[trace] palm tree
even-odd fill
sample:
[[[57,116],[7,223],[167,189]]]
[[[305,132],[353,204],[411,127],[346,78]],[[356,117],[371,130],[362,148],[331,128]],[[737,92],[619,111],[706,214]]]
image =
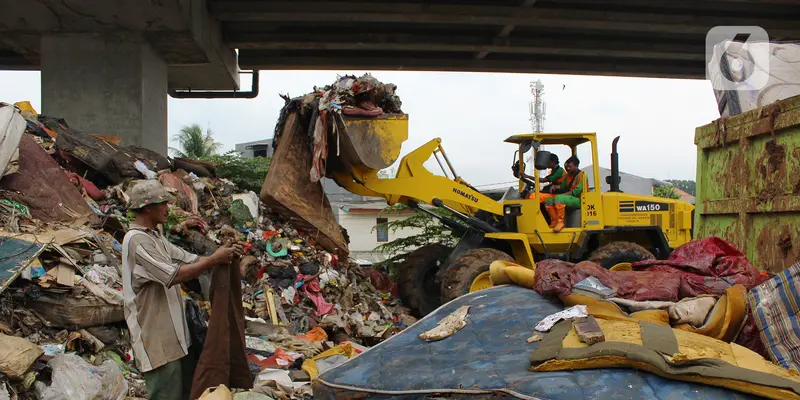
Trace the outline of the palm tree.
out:
[[[169,147],[174,156],[181,158],[186,158],[197,159],[217,154],[223,143],[214,141],[213,136],[213,132],[209,127],[204,134],[202,128],[197,124],[188,125],[183,127],[173,140],[178,142],[180,148]]]

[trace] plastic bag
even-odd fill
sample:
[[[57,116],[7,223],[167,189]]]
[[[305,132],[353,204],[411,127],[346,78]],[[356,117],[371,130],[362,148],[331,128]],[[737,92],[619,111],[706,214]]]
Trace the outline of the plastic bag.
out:
[[[189,331],[192,346],[197,346],[196,348],[202,349],[204,346],[206,336],[208,328],[206,321],[199,306],[195,300],[189,299],[185,299],[185,309],[187,324]]]
[[[123,400],[128,392],[127,384],[120,369],[113,360],[106,360],[100,367],[95,367],[73,353],[56,356],[48,362],[52,370],[52,382],[50,386],[37,383],[36,387],[41,400]]]
[[[0,383],[0,400],[10,400],[10,395],[8,391],[5,383]]]

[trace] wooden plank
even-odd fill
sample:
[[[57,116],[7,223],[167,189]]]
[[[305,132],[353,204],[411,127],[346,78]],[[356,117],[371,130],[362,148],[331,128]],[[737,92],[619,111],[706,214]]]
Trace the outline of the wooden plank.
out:
[[[75,279],[76,271],[72,266],[62,263],[57,266],[57,283],[63,285],[72,287],[75,283]]]
[[[110,262],[112,266],[114,266],[118,273],[122,276],[122,269],[120,264],[113,252],[106,247],[102,239],[97,233],[96,231],[92,230],[91,233],[95,241],[95,243]]]
[[[573,321],[573,326],[581,342],[591,345],[605,341],[605,337],[602,331],[594,317],[590,316],[583,318],[578,318]]]
[[[289,375],[292,381],[295,382],[310,382],[311,378],[307,371],[301,370],[291,370],[290,372],[289,370]]]

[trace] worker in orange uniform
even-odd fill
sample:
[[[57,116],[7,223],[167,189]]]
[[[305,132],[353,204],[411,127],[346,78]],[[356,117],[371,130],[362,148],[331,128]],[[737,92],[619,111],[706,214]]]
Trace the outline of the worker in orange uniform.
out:
[[[551,218],[551,221],[555,221],[555,225],[551,222],[551,228],[556,232],[560,232],[564,227],[564,220],[567,207],[574,208],[580,208],[581,204],[580,196],[584,189],[583,185],[584,177],[584,173],[578,168],[580,161],[576,156],[572,156],[565,162],[566,175],[560,189],[556,190],[557,193],[555,197],[548,198],[545,202],[546,209]]]
[[[544,203],[547,199],[555,197],[557,192],[559,189],[565,178],[564,170],[559,164],[559,159],[557,155],[551,153],[548,166],[550,170],[548,175],[541,180],[548,183],[539,193],[539,199],[540,203]],[[528,199],[533,199],[537,194],[533,193],[528,196]]]

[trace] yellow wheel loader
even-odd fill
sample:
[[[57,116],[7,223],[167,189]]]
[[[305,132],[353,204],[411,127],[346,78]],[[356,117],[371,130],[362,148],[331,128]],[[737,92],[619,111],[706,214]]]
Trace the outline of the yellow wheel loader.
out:
[[[666,258],[674,248],[691,240],[693,206],[683,201],[621,193],[616,138],[611,155],[611,176],[605,178],[612,191],[601,193],[596,133],[559,133],[514,135],[504,141],[510,144],[508,156],[513,154],[512,167],[517,171],[526,171],[525,159],[532,160],[536,171],[545,169],[551,153],[544,150],[562,146],[573,155],[590,154],[593,173],[580,196],[580,208],[566,209],[565,228],[557,232],[551,228],[539,198],[541,187],[539,173],[519,174],[518,184],[508,189],[499,201],[494,200],[467,183],[456,172],[437,137],[402,157],[395,178],[379,179],[378,171],[393,164],[399,156],[401,145],[408,136],[408,117],[403,114],[364,119],[346,118],[337,119],[336,141],[329,141],[326,175],[338,184],[354,194],[384,198],[389,205],[402,204],[433,216],[462,237],[453,249],[440,245],[430,245],[415,250],[407,255],[398,272],[401,298],[418,315],[425,315],[442,304],[466,293],[492,286],[488,273],[490,263],[496,260],[508,260],[532,268],[537,261],[554,258],[570,261],[594,260],[606,268],[650,258]],[[282,204],[289,209],[309,208],[308,204],[322,204],[322,200],[306,195],[293,194],[291,200],[302,204]],[[422,165],[432,157],[439,163],[443,175],[434,174]],[[326,222],[310,214],[304,219],[324,233]],[[430,211],[430,206],[449,211],[446,217]],[[281,160],[277,151],[269,173]],[[265,181],[264,193],[271,190]]]

